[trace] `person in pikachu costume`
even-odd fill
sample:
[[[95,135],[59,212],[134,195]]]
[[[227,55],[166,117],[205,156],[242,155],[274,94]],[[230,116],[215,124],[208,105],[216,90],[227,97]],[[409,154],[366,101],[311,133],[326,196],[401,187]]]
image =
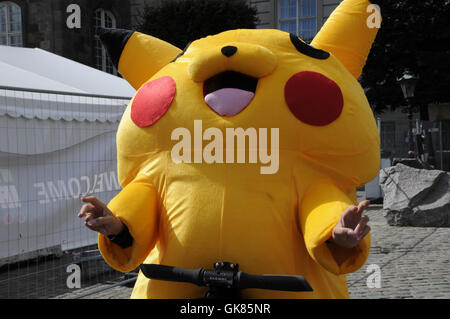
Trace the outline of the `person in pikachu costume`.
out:
[[[137,91],[124,113],[117,132],[118,177],[123,190],[106,205],[93,196],[85,198],[79,217],[85,217],[86,227],[99,232],[98,246],[106,262],[119,271],[128,272],[143,264],[159,264],[187,268],[210,268],[217,260],[238,263],[241,271],[257,274],[303,275],[314,290],[309,292],[297,292],[251,289],[241,291],[244,298],[349,298],[345,274],[356,271],[366,262],[370,247],[368,217],[361,215],[369,202],[357,202],[355,189],[373,179],[379,171],[379,137],[375,120],[362,88],[357,81],[378,30],[367,26],[369,0],[344,0],[335,10],[310,45],[292,34],[278,30],[260,29],[228,31],[194,41],[183,51],[155,37],[122,29],[104,29],[100,36],[119,72]],[[131,298],[202,298],[207,289],[190,284],[147,279],[140,271]],[[230,142],[234,133],[244,132],[249,143]]]

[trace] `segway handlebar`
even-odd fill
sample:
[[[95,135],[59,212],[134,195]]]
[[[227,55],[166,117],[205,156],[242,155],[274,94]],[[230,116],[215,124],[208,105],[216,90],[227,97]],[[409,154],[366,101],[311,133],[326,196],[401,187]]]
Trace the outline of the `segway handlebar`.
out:
[[[140,268],[146,277],[149,278],[160,280],[191,283],[202,287],[202,268],[198,269],[188,269],[162,265],[154,264],[143,264]]]
[[[239,272],[238,275],[239,279],[238,280],[239,284],[238,286],[240,289],[253,288],[287,291],[312,291],[312,288],[303,276],[285,275],[258,275],[250,274],[243,272]]]
[[[238,270],[238,265],[224,262],[214,264],[214,269],[206,269],[202,268],[196,269],[188,269],[170,266],[151,264],[143,264],[140,268],[145,276],[153,279],[180,282],[184,282],[194,284],[198,286],[206,286],[211,288],[238,289],[256,288],[261,289],[288,291],[314,291],[303,276],[287,275],[250,274]]]

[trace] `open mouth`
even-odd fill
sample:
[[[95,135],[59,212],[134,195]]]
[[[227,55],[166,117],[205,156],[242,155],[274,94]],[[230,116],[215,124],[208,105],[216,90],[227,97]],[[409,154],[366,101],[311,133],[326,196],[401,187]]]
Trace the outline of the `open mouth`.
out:
[[[204,84],[203,91],[204,99],[208,106],[221,116],[232,116],[237,114],[243,110],[250,102],[254,97],[258,79],[238,72],[230,71],[225,71],[214,76],[205,81]]]

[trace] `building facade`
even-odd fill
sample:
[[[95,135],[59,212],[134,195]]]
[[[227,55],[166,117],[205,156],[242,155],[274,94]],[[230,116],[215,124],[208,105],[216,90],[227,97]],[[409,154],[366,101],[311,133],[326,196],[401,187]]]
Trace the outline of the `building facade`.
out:
[[[146,5],[159,5],[162,0],[20,0],[0,1],[0,45],[31,47],[37,47],[113,74],[117,74],[95,34],[96,26],[119,28],[126,28],[133,29],[139,22],[140,15]],[[311,40],[340,1],[336,0],[246,0],[248,4],[256,8],[259,21],[257,28],[276,28],[297,34],[307,41]],[[71,20],[76,19],[74,15],[78,11],[80,18],[78,23],[71,27]]]
[[[116,73],[108,59],[105,51],[94,34],[96,26],[126,28],[131,28],[131,0],[22,0],[0,1],[0,45],[20,46],[34,48],[39,48],[110,73]],[[74,26],[71,20],[77,20]]]
[[[258,28],[264,28],[279,29],[296,34],[306,41],[311,41],[328,17],[341,1],[339,0],[249,0],[248,3],[257,9],[259,20]]]

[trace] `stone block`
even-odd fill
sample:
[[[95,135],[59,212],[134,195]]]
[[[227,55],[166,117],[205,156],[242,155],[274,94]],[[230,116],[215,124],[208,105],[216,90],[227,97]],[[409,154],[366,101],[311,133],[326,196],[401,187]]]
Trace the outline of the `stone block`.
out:
[[[380,185],[384,194],[383,208],[385,211],[385,217],[389,225],[402,226],[429,227],[450,227],[450,185],[449,187],[450,174],[444,171],[436,170],[417,169],[401,164],[396,165],[380,170]]]

